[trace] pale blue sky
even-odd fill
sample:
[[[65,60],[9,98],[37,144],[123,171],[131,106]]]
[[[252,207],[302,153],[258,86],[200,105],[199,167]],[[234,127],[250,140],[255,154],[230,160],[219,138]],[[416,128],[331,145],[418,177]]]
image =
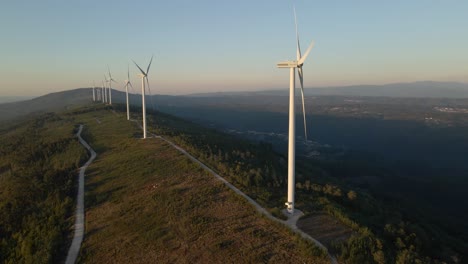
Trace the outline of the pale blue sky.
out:
[[[184,94],[196,92],[238,90],[256,90],[287,87],[289,82],[288,70],[275,68],[277,62],[295,58],[295,34],[291,0],[246,0],[226,1],[222,0],[120,1],[50,1],[16,0],[2,2],[0,12],[0,74],[2,82],[0,95],[41,95],[50,92],[90,86],[94,79],[99,85],[109,64],[114,77],[119,83],[116,88],[122,90],[128,64],[133,59],[145,67],[152,53],[156,56],[149,77],[153,93],[170,94]],[[369,0],[341,1],[325,1],[295,0],[303,52],[313,39],[316,45],[304,66],[306,87],[358,84],[375,84],[424,80],[468,82],[468,1],[415,0],[409,1],[373,1]],[[133,83],[139,88],[136,68],[130,64]]]

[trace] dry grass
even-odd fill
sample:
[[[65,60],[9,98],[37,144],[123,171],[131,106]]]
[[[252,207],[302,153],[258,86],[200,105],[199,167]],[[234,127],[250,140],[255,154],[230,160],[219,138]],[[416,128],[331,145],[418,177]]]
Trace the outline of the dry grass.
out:
[[[284,227],[263,217],[250,205],[194,163],[164,142],[157,139],[140,140],[131,136],[138,133],[134,124],[108,112],[96,112],[76,117],[83,121],[87,127],[87,135],[91,140],[91,145],[99,149],[98,158],[90,167],[86,180],[86,233],[79,262],[94,263],[329,263],[327,256],[317,256],[317,250],[297,237]],[[101,120],[102,124],[96,124],[95,115]]]

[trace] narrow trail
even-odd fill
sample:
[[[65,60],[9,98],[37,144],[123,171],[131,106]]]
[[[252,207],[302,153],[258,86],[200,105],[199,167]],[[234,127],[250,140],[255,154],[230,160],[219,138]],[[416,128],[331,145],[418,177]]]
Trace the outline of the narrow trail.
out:
[[[77,199],[76,215],[74,227],[74,235],[72,243],[67,254],[66,264],[74,264],[77,258],[80,251],[81,244],[83,240],[84,234],[84,179],[85,171],[92,162],[96,157],[96,152],[90,147],[88,143],[81,138],[81,133],[84,125],[80,125],[79,130],[76,135],[78,137],[79,141],[91,154],[90,159],[80,168],[79,177],[79,186],[78,190]]]
[[[327,248],[320,242],[308,234],[297,228],[296,223],[301,215],[295,215],[288,220],[284,221],[275,217],[269,212],[254,200],[236,187],[230,183],[224,178],[218,174],[209,167],[199,160],[194,157],[185,150],[179,146],[167,139],[161,136],[158,136],[150,132],[147,132],[154,138],[161,139],[166,142],[189,158],[189,159],[198,164],[207,171],[215,177],[222,182],[229,188],[239,195],[246,199],[249,203],[253,205],[257,211],[264,215],[269,219],[287,226],[294,232],[298,234],[305,239],[311,241],[318,247],[327,252],[328,255],[332,264],[338,264],[336,258],[329,253]],[[129,120],[136,123],[141,130],[143,126],[136,120],[131,119]]]

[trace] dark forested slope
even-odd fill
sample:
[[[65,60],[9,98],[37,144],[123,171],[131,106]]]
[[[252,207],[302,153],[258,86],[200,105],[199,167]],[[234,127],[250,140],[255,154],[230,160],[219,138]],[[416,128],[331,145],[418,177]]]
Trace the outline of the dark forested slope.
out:
[[[86,152],[74,137],[74,124],[68,120],[55,114],[46,114],[38,118],[21,123],[14,128],[0,134],[0,262],[11,263],[49,263],[62,261],[73,221],[72,215],[74,204],[75,182],[76,170],[86,157]]]

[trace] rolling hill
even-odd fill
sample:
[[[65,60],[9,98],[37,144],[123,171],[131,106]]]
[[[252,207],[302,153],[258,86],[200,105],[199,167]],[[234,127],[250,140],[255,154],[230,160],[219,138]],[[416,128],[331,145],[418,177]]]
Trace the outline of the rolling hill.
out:
[[[5,236],[0,236],[0,262],[12,263],[31,262],[61,262],[66,248],[73,216],[73,197],[76,186],[74,170],[86,159],[85,152],[74,137],[74,129],[79,122],[85,126],[82,136],[91,144],[99,155],[87,170],[85,183],[86,223],[85,238],[79,258],[79,262],[94,263],[170,263],[179,262],[224,263],[230,261],[237,263],[284,263],[290,261],[297,263],[330,263],[327,254],[285,227],[260,215],[252,206],[198,165],[179,152],[165,141],[155,138],[140,140],[141,131],[135,123],[126,120],[124,114],[107,108],[96,106],[42,115],[0,134],[0,163],[0,229]]]
[[[79,106],[90,102],[92,94],[90,88],[80,88],[77,89],[53,93],[27,100],[7,103],[0,104],[0,122],[10,120],[32,114],[39,114],[47,112],[64,110]]]

